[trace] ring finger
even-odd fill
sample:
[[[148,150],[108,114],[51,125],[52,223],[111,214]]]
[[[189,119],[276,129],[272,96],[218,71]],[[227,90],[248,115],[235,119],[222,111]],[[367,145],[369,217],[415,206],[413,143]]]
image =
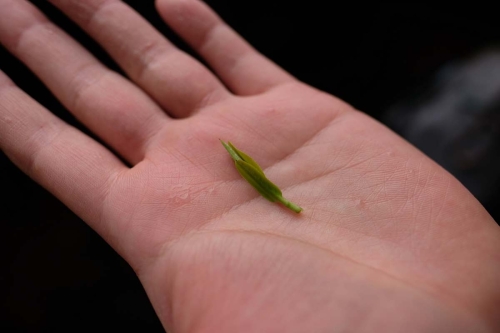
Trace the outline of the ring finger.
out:
[[[28,66],[49,88],[64,105],[82,122],[132,164],[136,163],[143,158],[149,141],[166,123],[168,119],[160,108],[143,92],[127,80],[105,67],[87,51],[52,23],[35,7],[27,1],[11,0],[0,0],[0,43]]]

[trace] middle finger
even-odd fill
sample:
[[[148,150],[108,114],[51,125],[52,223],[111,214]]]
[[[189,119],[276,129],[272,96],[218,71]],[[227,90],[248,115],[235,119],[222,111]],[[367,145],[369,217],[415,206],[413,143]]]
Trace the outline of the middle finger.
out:
[[[122,1],[116,0],[49,0],[78,24],[106,49],[106,50],[131,78],[135,82],[153,97],[163,108],[175,117],[185,117],[203,107],[229,97],[231,95],[221,82],[204,66],[193,58],[177,48],[165,38],[143,18]]]

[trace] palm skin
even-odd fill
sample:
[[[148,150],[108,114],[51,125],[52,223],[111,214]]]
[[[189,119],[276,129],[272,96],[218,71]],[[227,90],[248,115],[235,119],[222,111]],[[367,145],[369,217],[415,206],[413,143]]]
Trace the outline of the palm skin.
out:
[[[166,107],[158,97],[154,101],[179,118],[161,122],[150,135],[138,135],[127,121],[114,123],[107,119],[107,127],[99,127],[92,119],[101,115],[81,112],[90,108],[91,98],[78,104],[67,103],[71,111],[120,153],[133,167],[124,167],[102,147],[67,130],[70,143],[76,153],[56,154],[69,144],[63,135],[51,136],[48,147],[36,160],[25,145],[16,146],[13,142],[23,135],[7,130],[8,108],[0,108],[4,115],[0,131],[8,133],[0,144],[8,156],[26,172],[56,195],[88,223],[126,259],[138,274],[161,321],[169,332],[491,332],[500,329],[498,319],[500,264],[500,232],[498,226],[464,187],[445,171],[388,129],[339,100],[305,85],[277,70],[260,79],[251,77],[247,86],[238,85],[230,75],[219,69],[221,79],[240,94],[214,93],[194,107],[187,107],[191,89],[196,90],[197,77],[175,93],[186,95]],[[219,139],[231,141],[260,164],[268,177],[282,189],[285,197],[305,208],[302,213],[296,214],[277,204],[268,202],[240,177]],[[177,22],[168,12],[176,10],[194,13],[207,11],[196,1],[170,1],[159,2],[159,9],[168,23],[196,47],[196,37],[185,31],[194,23]],[[19,51],[18,43],[9,43],[7,28],[0,25],[0,40],[43,78],[44,74]],[[29,11],[16,1],[4,0],[0,2],[14,12]],[[71,17],[76,2],[53,1]],[[131,100],[124,84],[118,91],[117,100]],[[117,110],[100,101],[100,109],[112,114]],[[138,85],[154,97],[145,83],[131,76]],[[92,155],[76,164],[73,156],[85,156]],[[17,91],[12,94],[22,101],[28,98]],[[62,172],[69,180],[53,180]],[[208,60],[219,55],[206,50]],[[2,78],[5,86],[12,87],[7,78]],[[240,74],[237,79],[243,83],[247,77]],[[138,102],[147,111],[148,103]],[[134,101],[146,99],[138,94]],[[94,161],[103,161],[97,169]],[[153,111],[142,119],[153,117]],[[118,133],[108,131],[117,127]]]
[[[472,327],[462,325],[480,314],[472,314],[469,306],[488,313],[498,300],[494,280],[499,268],[481,262],[473,263],[473,257],[494,260],[498,227],[490,219],[481,231],[478,222],[489,218],[459,183],[443,170],[382,126],[339,101],[299,84],[292,84],[261,95],[218,104],[166,131],[148,157],[123,177],[109,195],[109,203],[121,203],[105,211],[114,224],[127,223],[124,242],[138,245],[126,258],[139,256],[136,266],[153,302],[159,296],[157,307],[168,314],[168,322],[179,320],[179,332],[258,331],[261,326],[270,332],[287,330],[303,332],[316,325],[315,331],[377,331],[377,325],[394,325],[394,332],[415,324],[414,331],[470,331]],[[261,197],[239,176],[217,137],[230,138],[262,164],[270,178],[283,187],[285,195],[301,205],[305,210],[298,215]],[[478,291],[483,279],[489,280],[484,291]],[[165,294],[170,298],[169,307],[165,309]],[[234,314],[235,310],[244,312],[241,317]],[[128,222],[123,216],[133,216]]]

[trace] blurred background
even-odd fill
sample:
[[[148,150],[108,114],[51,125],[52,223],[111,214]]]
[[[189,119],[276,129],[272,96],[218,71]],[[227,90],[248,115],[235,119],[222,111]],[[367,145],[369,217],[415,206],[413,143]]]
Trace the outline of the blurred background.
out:
[[[263,5],[253,0],[226,1],[220,0],[206,0],[229,24],[260,51],[304,82],[337,96],[389,126],[455,175],[481,202],[496,220],[500,221],[498,204],[500,175],[500,23],[496,10],[477,5],[437,7],[429,4],[335,4],[333,11],[329,2],[319,1],[297,2],[266,1]],[[2,197],[0,222],[0,332],[73,332],[135,330],[143,332],[163,332],[162,328],[135,274],[117,254],[77,217],[56,199],[22,173],[0,152],[0,180]],[[30,95],[67,122],[84,130],[58,102],[33,74],[0,46],[0,68]],[[110,67],[119,70],[109,57],[81,30],[45,1],[32,1],[48,16]],[[126,1],[168,37],[186,51],[192,53],[163,23],[155,11],[153,0],[143,1]]]

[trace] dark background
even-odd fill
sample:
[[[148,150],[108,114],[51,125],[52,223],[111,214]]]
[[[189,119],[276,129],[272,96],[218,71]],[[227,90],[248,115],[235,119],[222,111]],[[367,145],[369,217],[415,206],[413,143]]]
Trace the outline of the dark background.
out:
[[[206,0],[209,4],[237,31],[259,50],[301,80],[337,96],[378,119],[386,119],[387,110],[396,103],[413,98],[429,86],[436,72],[445,65],[467,57],[500,42],[500,21],[496,12],[491,8],[470,5],[437,8],[433,5],[417,4],[346,4],[323,1],[296,2],[297,4],[268,1],[261,5],[253,0],[226,1]],[[163,332],[162,328],[137,278],[125,262],[84,223],[56,199],[22,173],[0,152],[1,215],[0,222],[0,332],[69,332],[136,330],[142,332]],[[7,73],[18,85],[42,104],[69,123],[82,128],[26,68],[0,46],[0,69]],[[88,36],[45,1],[32,1],[55,22],[79,41],[110,67],[119,70],[111,60]],[[163,23],[154,10],[153,1],[127,1],[168,37],[190,52]],[[498,221],[498,191],[496,187],[480,200]],[[490,186],[498,185],[498,177],[490,180]],[[498,157],[498,149],[488,152]]]

